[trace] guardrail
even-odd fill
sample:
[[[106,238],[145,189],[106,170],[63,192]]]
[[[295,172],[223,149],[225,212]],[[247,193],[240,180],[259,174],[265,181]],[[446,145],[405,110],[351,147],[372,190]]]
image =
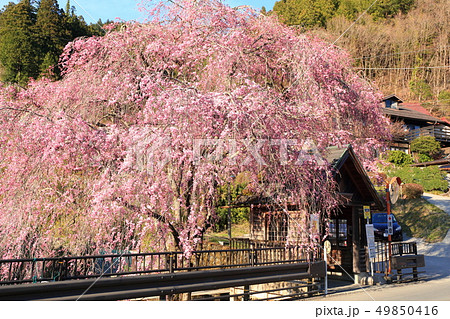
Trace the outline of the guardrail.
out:
[[[143,275],[155,273],[169,273],[187,271],[196,271],[210,269],[220,269],[250,267],[279,264],[294,263],[309,261],[320,260],[317,255],[306,249],[298,247],[262,247],[258,248],[195,251],[188,259],[182,252],[157,252],[153,253],[121,254],[64,257],[56,258],[44,258],[0,260],[0,285],[23,283],[33,283],[49,281],[55,281],[129,275]]]
[[[7,301],[42,300],[119,300],[158,296],[162,298],[176,294],[244,286],[244,301],[249,299],[249,285],[256,285],[311,278],[323,278],[325,274],[325,262],[321,262],[299,263],[233,269],[197,271],[155,275],[131,276],[108,278],[92,279],[22,285],[4,286],[0,288],[0,300]],[[296,295],[301,295],[305,292],[300,292]]]

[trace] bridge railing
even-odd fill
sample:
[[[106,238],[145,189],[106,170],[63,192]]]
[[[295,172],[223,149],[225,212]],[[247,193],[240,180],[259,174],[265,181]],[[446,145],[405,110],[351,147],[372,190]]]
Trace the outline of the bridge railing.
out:
[[[0,286],[0,300],[4,301],[47,300],[98,300],[126,300],[138,298],[152,298],[156,297],[160,300],[294,300],[301,298],[321,294],[323,290],[322,280],[325,276],[326,271],[325,262],[318,262],[298,263],[253,267],[248,267],[219,270],[208,270],[159,274],[155,276],[147,275],[110,278],[102,278],[33,284]]]
[[[0,285],[21,283],[44,282],[104,277],[131,275],[140,275],[156,273],[171,273],[175,272],[233,268],[295,263],[316,260],[320,260],[320,256],[312,251],[301,247],[288,247],[284,246],[270,247],[261,246],[257,248],[210,250],[195,251],[188,257],[182,252],[129,253],[120,254],[83,256],[73,256],[54,258],[40,258],[0,260]]]

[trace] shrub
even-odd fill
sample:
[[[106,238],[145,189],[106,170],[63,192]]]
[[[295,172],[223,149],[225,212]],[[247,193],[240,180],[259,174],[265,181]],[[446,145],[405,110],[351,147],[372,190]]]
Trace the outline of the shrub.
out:
[[[419,198],[423,195],[424,189],[421,185],[413,183],[407,183],[402,186],[402,192],[405,199],[412,199]]]
[[[402,166],[414,163],[412,158],[411,155],[405,153],[405,152],[397,150],[393,150],[395,151],[390,151],[388,157],[388,161],[395,164],[395,165]]]
[[[249,220],[249,208],[235,208],[231,209],[231,223],[234,224],[240,224],[244,222]],[[221,231],[227,229],[228,223],[228,209],[226,208],[217,208],[217,214],[218,218],[214,229],[217,231]]]
[[[411,151],[419,154],[423,154],[426,155],[431,158],[436,155],[439,154],[440,150],[440,142],[436,141],[434,137],[430,136],[422,136],[413,140],[411,143]]]
[[[425,154],[418,154],[418,161],[419,163],[423,163],[428,162],[434,160],[431,157]]]
[[[215,231],[220,231],[226,229],[228,225],[228,208],[224,207],[230,205],[234,201],[235,201],[245,188],[246,184],[242,183],[243,184],[234,184],[229,186],[227,185],[220,187],[219,190],[220,195],[217,210],[216,209],[217,218],[215,226]],[[232,208],[230,212],[231,214],[231,222],[234,224],[239,224],[249,220],[249,207],[243,207],[241,208]]]
[[[411,183],[420,184],[424,189],[424,191],[431,191],[436,190],[445,192],[448,188],[448,182],[445,178],[445,173],[441,172],[437,166],[432,166],[423,168],[417,167],[403,167],[391,169],[387,172],[387,176],[392,177],[396,176],[400,177],[403,183]]]

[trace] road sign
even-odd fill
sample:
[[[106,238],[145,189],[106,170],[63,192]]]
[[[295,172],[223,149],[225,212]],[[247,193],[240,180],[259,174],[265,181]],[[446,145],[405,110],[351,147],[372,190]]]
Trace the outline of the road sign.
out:
[[[393,235],[393,215],[389,214],[387,216],[387,234],[389,235]]]
[[[368,257],[371,259],[376,257],[375,241],[374,230],[373,224],[367,224],[365,225],[366,229],[366,233],[368,249]]]
[[[370,211],[370,206],[363,206],[364,218],[365,219],[370,219],[371,216]]]
[[[400,195],[400,191],[401,179],[398,177],[393,177],[390,182],[389,185],[390,200],[392,204],[395,204],[397,201]]]

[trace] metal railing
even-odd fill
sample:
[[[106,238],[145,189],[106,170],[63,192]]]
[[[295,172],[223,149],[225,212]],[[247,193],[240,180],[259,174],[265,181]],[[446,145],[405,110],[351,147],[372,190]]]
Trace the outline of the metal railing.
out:
[[[296,247],[260,247],[256,248],[211,250],[194,251],[188,259],[183,252],[130,253],[122,254],[83,256],[75,256],[55,258],[44,258],[0,260],[0,285],[24,283],[59,281],[77,279],[131,275],[140,275],[156,273],[171,273],[175,272],[250,267],[303,262],[320,259],[319,255],[304,248]]]
[[[258,240],[255,240],[247,238],[232,238],[230,241],[230,248],[233,249],[241,249],[258,248],[279,247],[285,247],[287,242],[281,241]]]
[[[65,281],[36,284],[0,286],[0,300],[119,300],[139,298],[157,297],[167,300],[176,300],[177,295],[187,293],[202,292],[201,296],[207,296],[208,291],[216,291],[220,289],[227,289],[228,298],[243,298],[240,300],[260,299],[254,294],[270,293],[262,298],[266,300],[293,298],[299,298],[316,294],[322,291],[320,280],[324,278],[326,270],[324,261],[319,262],[299,263],[218,270],[209,270],[163,274],[155,276],[150,275]],[[306,280],[304,284],[298,282]],[[286,292],[280,293],[283,289]]]

